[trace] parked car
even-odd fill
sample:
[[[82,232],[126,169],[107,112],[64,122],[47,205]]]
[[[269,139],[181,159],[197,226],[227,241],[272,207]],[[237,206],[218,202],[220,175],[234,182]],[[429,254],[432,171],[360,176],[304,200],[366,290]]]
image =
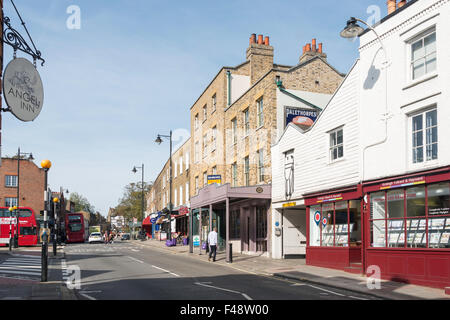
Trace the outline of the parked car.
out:
[[[130,234],[128,233],[126,233],[122,235],[121,239],[122,241],[125,240],[130,240]]]
[[[91,233],[88,240],[89,243],[94,243],[96,242],[101,243],[103,242],[103,238],[101,233],[97,232],[93,232],[95,233]]]

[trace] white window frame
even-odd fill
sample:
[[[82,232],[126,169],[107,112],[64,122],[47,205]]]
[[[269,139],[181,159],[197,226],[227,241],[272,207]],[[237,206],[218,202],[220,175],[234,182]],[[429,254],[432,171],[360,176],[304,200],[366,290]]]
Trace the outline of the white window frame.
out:
[[[211,152],[215,151],[217,147],[217,126],[214,126],[212,129],[212,139]]]
[[[5,200],[5,207],[12,207],[17,206],[17,197],[6,197]]]
[[[328,132],[329,150],[329,155],[330,163],[332,163],[343,160],[345,156],[345,146],[344,131],[344,127],[340,127]],[[338,143],[337,139],[339,131],[342,131],[342,143]],[[332,146],[332,135],[336,134],[336,144]],[[336,150],[337,148],[337,158],[335,159],[333,158],[334,150]],[[341,148],[342,146],[342,156],[339,156],[339,148]]]
[[[204,123],[207,119],[207,105],[206,103],[203,107],[203,121]]]
[[[189,200],[189,182],[186,182],[186,189],[185,191],[186,195],[185,204],[188,204]]]
[[[236,117],[231,120],[232,138],[232,145],[238,144],[237,143],[237,117]]]
[[[408,54],[408,76],[409,82],[415,82],[420,81],[426,78],[437,74],[438,66],[437,67],[438,62],[437,55],[438,55],[437,48],[437,38],[436,27],[434,26],[422,32],[417,36],[416,36],[407,42]],[[413,45],[421,41],[424,46],[424,39],[435,33],[436,40],[435,41],[435,51],[429,53],[425,53],[425,55],[413,61],[413,55],[412,51],[413,49]],[[424,67],[425,69],[424,73],[421,77],[414,78],[414,70],[413,72],[414,63],[422,59],[425,59]],[[435,55],[436,62],[436,68],[430,71],[426,72],[426,67],[427,57],[432,56],[430,55]]]
[[[5,186],[8,187],[17,187],[18,185],[18,176],[16,175],[6,175],[5,178]]]
[[[189,156],[190,158],[190,154],[188,151],[186,154],[186,163],[185,161],[186,165],[186,172],[189,168],[190,162]]]
[[[264,150],[263,148],[257,151],[258,158],[258,181],[259,183],[263,183],[264,181],[264,170],[265,166],[264,161]]]
[[[257,100],[257,114],[258,128],[264,126],[264,99],[262,96],[261,98]]]
[[[196,131],[199,127],[199,117],[198,112],[195,116],[194,121],[194,127]]]
[[[250,134],[250,117],[249,108],[248,108],[243,111],[243,118],[245,138],[246,137]]]
[[[244,158],[244,182],[245,186],[249,186],[250,184],[250,157],[248,156]]]
[[[433,106],[433,107],[425,109],[410,115],[408,120],[409,122],[409,138],[410,144],[409,153],[410,163],[414,166],[420,166],[426,164],[433,164],[439,160],[439,121],[438,117],[437,106]],[[418,162],[414,162],[414,151],[416,148],[414,145],[414,134],[420,132],[422,133],[422,146],[421,144],[422,152],[422,161]],[[437,145],[437,159],[428,159],[427,150],[429,145],[433,145]],[[436,112],[436,125],[427,128],[427,114],[432,112]],[[436,127],[437,133],[437,137],[436,142],[428,143],[428,135],[430,128],[431,130]],[[414,119],[422,115],[422,129],[415,132],[414,129]]]
[[[211,100],[213,101],[211,101],[212,105],[212,112],[210,113],[214,113],[216,111],[217,105],[217,95],[216,93],[212,96]]]
[[[236,187],[237,185],[237,164],[238,163],[234,162],[231,167],[232,171],[232,187]]]
[[[208,149],[208,140],[207,135],[206,133],[203,137],[203,157],[204,159],[207,155]]]

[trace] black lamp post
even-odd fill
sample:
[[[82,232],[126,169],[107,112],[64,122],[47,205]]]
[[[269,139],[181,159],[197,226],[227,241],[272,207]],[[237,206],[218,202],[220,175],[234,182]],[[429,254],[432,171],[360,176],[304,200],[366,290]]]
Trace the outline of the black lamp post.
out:
[[[142,195],[141,196],[141,207],[142,223],[145,218],[144,217],[144,164],[142,164],[142,167],[137,167],[135,166],[132,171],[133,173],[137,173],[138,169],[141,169],[142,173],[141,188]]]
[[[169,212],[168,216],[169,222],[169,231],[168,240],[172,240],[171,235],[171,222],[172,202],[172,174],[173,176],[172,169],[172,131],[170,131],[170,135],[162,135],[158,134],[157,139],[154,141],[160,145],[163,141],[161,138],[169,138],[170,143],[170,147],[169,168],[170,174],[169,183],[169,208],[168,206]]]
[[[48,217],[47,213],[48,207],[48,172],[52,165],[49,160],[45,160],[41,162],[41,166],[44,170],[45,174],[44,185],[44,231],[42,235],[42,248],[41,257],[42,255],[41,264],[41,282],[47,282],[48,272],[48,239],[49,235],[47,234],[48,222]]]
[[[32,153],[23,153],[20,151],[20,147],[18,148],[17,159],[17,203],[16,205],[18,209],[16,211],[16,226],[14,234],[14,248],[18,248],[19,246],[18,242],[19,230],[19,222],[20,208],[19,204],[20,200],[20,161],[22,156],[27,156],[28,154],[28,161],[33,161],[34,159]]]

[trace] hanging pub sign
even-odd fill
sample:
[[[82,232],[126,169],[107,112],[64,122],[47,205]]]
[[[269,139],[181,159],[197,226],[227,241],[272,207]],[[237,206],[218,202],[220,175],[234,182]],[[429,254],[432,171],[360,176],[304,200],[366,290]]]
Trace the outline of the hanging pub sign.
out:
[[[8,64],[4,72],[3,85],[4,98],[10,110],[16,118],[25,122],[34,121],[39,115],[42,109],[44,96],[43,86],[40,75],[33,64],[25,58],[16,58]]]
[[[317,119],[319,112],[315,110],[301,108],[291,107],[285,106],[285,127],[292,123],[300,127],[301,129],[306,130],[310,128],[314,124]]]

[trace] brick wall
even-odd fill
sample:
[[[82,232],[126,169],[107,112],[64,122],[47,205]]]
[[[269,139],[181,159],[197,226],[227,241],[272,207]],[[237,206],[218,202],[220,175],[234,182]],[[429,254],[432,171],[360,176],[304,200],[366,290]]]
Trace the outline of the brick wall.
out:
[[[31,161],[25,160],[20,160],[20,173],[19,186],[20,190],[19,207],[31,207],[38,216],[40,211],[44,209],[44,183],[45,175],[44,171]],[[17,198],[17,187],[6,187],[6,175],[17,176],[17,159],[12,159],[2,158],[2,165],[0,168],[0,206],[5,206],[5,198]]]

